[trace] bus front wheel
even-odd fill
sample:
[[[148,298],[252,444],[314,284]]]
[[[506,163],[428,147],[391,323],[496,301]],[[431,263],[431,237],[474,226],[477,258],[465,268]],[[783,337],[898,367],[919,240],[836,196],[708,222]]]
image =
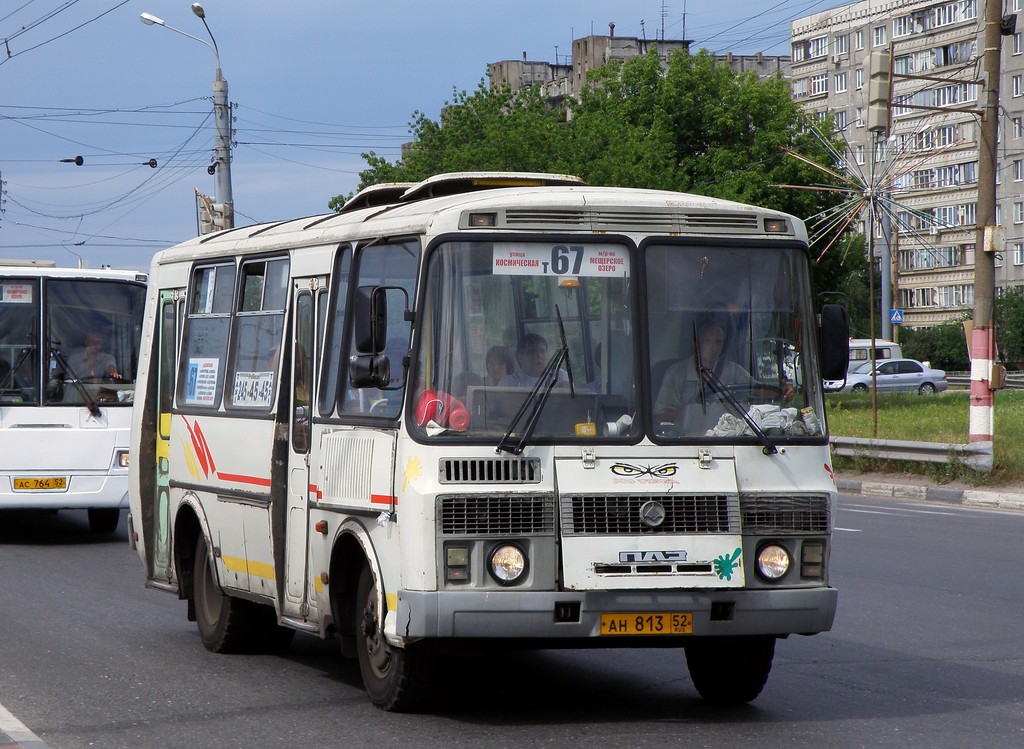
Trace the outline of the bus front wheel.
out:
[[[705,700],[721,704],[743,704],[751,701],[759,695],[765,685],[771,669],[775,647],[775,637],[715,637],[696,641],[685,648],[687,665],[693,684]]]
[[[356,650],[364,686],[373,705],[389,711],[404,712],[412,709],[420,704],[426,690],[425,682],[429,668],[423,664],[424,655],[393,647],[387,641],[382,630],[386,612],[386,602],[382,612],[378,599],[378,583],[368,565],[363,565],[356,592],[355,623]]]

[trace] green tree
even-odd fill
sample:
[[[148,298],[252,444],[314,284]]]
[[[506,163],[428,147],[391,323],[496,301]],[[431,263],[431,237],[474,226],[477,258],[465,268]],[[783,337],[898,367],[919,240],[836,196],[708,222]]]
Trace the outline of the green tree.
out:
[[[782,152],[785,147],[828,166],[834,165],[830,152],[807,130],[805,117],[790,97],[789,84],[777,77],[760,80],[754,73],[738,74],[705,51],[692,55],[679,50],[664,67],[655,49],[650,54],[608,64],[591,72],[580,96],[567,113],[548,106],[538,85],[514,91],[506,87],[488,89],[482,80],[473,93],[455,91],[436,121],[417,111],[410,125],[414,145],[394,164],[372,152],[364,155],[368,166],[360,175],[360,188],[381,182],[416,181],[445,171],[496,170],[561,172],[576,174],[592,184],[665,189],[697,193],[780,209],[802,217],[816,213],[838,200],[829,193],[785,189],[784,184],[805,185],[823,180],[821,172]],[[341,195],[330,204],[337,209],[345,200]]]
[[[929,362],[933,367],[950,371],[963,371],[970,368],[963,325],[963,321],[971,317],[966,313],[960,320],[950,321],[929,328],[909,329],[900,332],[900,343],[904,356],[911,358]]]
[[[1018,369],[1024,366],[1024,287],[1013,287],[1005,290],[1003,294],[995,299],[994,313],[999,361]]]

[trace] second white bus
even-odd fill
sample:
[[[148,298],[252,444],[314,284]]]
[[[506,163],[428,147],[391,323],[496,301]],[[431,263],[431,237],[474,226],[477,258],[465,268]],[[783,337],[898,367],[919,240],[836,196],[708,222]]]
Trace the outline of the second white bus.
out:
[[[297,630],[340,640],[342,654],[357,657],[369,699],[384,709],[410,709],[429,693],[434,660],[458,645],[558,647],[674,647],[682,649],[695,687],[707,699],[739,703],[755,698],[766,683],[778,638],[830,629],[838,596],[828,581],[835,497],[820,382],[845,372],[847,331],[843,309],[813,309],[806,233],[800,220],[774,211],[672,192],[591,187],[559,175],[459,174],[363,192],[337,214],[236,229],[185,242],[153,257],[132,437],[130,536],[145,567],[147,584],[185,599],[204,646],[216,652],[281,648]]]

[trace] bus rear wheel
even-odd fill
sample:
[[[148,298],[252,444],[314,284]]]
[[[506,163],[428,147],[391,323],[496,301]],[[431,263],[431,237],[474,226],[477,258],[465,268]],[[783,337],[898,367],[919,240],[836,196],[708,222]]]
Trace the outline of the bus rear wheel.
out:
[[[355,618],[355,630],[356,650],[364,686],[373,705],[388,711],[403,712],[411,710],[421,704],[426,691],[426,680],[429,669],[424,662],[425,654],[411,653],[407,649],[393,648],[387,641],[383,632],[384,617],[387,613],[385,604],[382,612],[378,600],[378,583],[368,565],[364,565],[360,574],[356,595]]]
[[[693,684],[705,700],[720,704],[743,704],[751,701],[759,695],[765,685],[771,669],[775,647],[775,637],[717,637],[696,641],[685,648],[687,665]]]
[[[121,511],[117,508],[90,508],[88,511],[88,519],[90,531],[94,533],[112,533],[116,531],[119,521]]]

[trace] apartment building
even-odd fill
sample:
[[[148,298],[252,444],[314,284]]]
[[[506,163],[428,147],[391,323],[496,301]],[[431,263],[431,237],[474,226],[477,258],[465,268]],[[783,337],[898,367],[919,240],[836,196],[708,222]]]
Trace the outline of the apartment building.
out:
[[[524,51],[522,60],[506,60],[488,64],[488,73],[491,86],[508,85],[514,90],[524,86],[543,85],[545,97],[552,106],[564,106],[566,99],[578,96],[590,71],[613,60],[622,61],[648,53],[654,47],[665,62],[676,50],[689,50],[690,40],[652,39],[614,35],[614,24],[610,24],[610,35],[592,35],[573,40],[571,62],[564,64],[528,60]],[[788,77],[790,60],[789,56],[737,55],[729,53],[717,56],[719,60],[727,64],[737,72],[755,72],[761,77],[776,75]]]
[[[905,326],[928,326],[959,317],[973,308],[979,128],[978,104],[981,93],[982,12],[978,0],[863,0],[797,19],[791,29],[793,97],[810,112],[822,118],[831,116],[847,142],[847,168],[891,186],[899,217],[893,223],[893,306],[903,310]],[[997,169],[997,222],[1005,227],[1005,245],[996,260],[996,294],[1006,287],[1024,284],[1024,60],[1021,31],[1004,37],[1001,61],[1000,160]],[[891,50],[894,71],[890,138],[880,144],[867,128],[869,56],[873,50]],[[1007,0],[1007,13],[1020,11],[1023,0]],[[882,245],[879,227],[875,227],[878,248]],[[920,76],[908,80],[899,75]]]

